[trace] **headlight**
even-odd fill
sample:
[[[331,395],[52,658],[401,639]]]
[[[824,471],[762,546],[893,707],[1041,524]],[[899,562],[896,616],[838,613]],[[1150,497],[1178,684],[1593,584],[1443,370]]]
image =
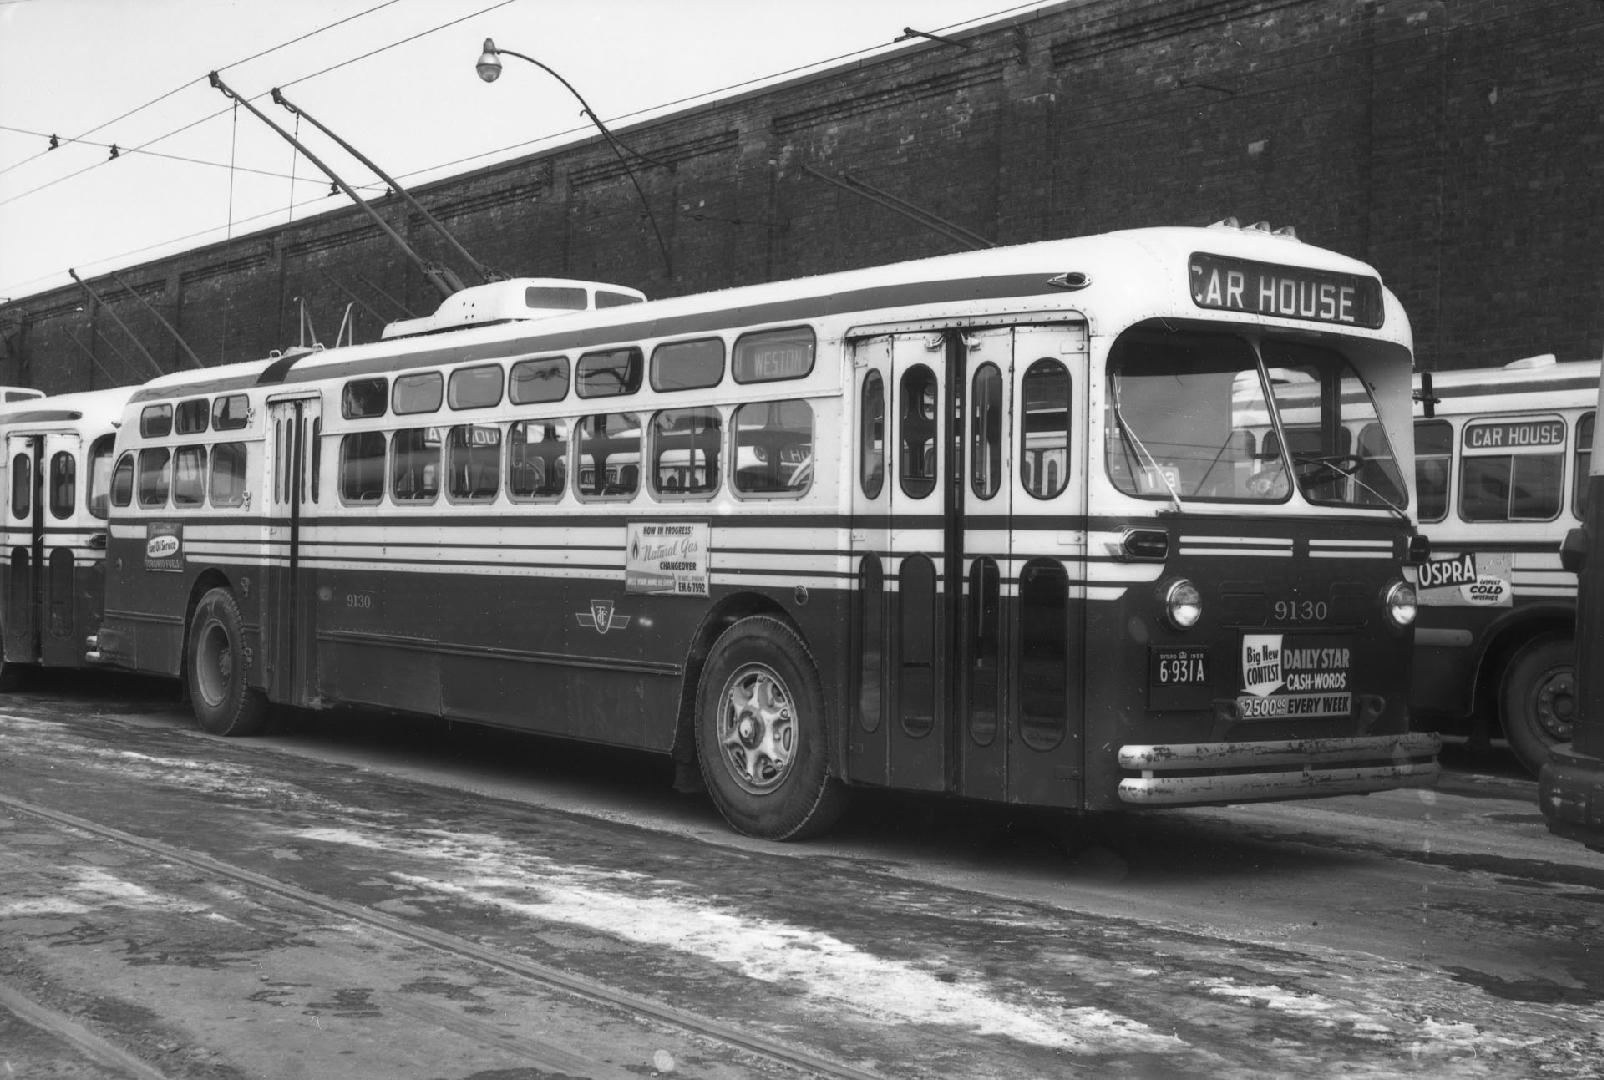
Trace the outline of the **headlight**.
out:
[[[1178,630],[1188,629],[1198,622],[1202,613],[1202,600],[1198,588],[1187,579],[1180,579],[1167,584],[1163,596],[1165,617],[1172,627]]]
[[[1417,597],[1413,586],[1406,582],[1398,581],[1391,585],[1385,594],[1384,605],[1388,616],[1397,627],[1407,627],[1415,621],[1417,610]]]

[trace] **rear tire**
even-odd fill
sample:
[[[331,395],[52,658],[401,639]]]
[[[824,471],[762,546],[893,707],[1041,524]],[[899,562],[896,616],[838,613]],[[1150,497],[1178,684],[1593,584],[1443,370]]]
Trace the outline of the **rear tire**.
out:
[[[696,739],[703,780],[716,805],[731,826],[747,835],[770,840],[799,840],[822,833],[839,818],[846,805],[847,791],[829,772],[828,733],[822,687],[813,658],[796,633],[783,622],[763,615],[743,618],[719,637],[711,650],[698,687],[696,707]]]
[[[192,707],[200,727],[209,733],[230,737],[251,735],[259,731],[267,719],[266,695],[248,685],[249,656],[243,645],[242,623],[236,601],[229,590],[216,587],[202,596],[191,620],[188,639],[187,675]]]
[[[1536,637],[1516,651],[1505,671],[1500,692],[1500,721],[1512,752],[1534,776],[1539,772],[1554,745],[1570,741],[1577,707],[1575,695],[1575,647],[1571,636],[1557,633]]]

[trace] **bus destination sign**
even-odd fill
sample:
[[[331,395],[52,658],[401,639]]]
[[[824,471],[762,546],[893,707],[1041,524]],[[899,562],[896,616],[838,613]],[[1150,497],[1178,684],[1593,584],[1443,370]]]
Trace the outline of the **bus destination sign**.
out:
[[[1383,325],[1384,311],[1380,281],[1372,277],[1273,264],[1204,253],[1194,253],[1189,260],[1190,291],[1195,305],[1204,308],[1376,329]]]
[[[1505,453],[1512,451],[1549,452],[1566,445],[1566,427],[1564,419],[1551,419],[1478,422],[1467,424],[1463,430],[1463,446],[1466,451],[1487,451]]]

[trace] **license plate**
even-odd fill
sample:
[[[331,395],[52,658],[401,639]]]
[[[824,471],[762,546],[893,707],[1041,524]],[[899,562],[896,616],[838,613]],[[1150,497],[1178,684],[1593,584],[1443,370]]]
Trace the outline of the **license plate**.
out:
[[[1150,684],[1155,687],[1186,686],[1202,685],[1208,683],[1207,664],[1207,649],[1203,647],[1154,647],[1151,651]]]

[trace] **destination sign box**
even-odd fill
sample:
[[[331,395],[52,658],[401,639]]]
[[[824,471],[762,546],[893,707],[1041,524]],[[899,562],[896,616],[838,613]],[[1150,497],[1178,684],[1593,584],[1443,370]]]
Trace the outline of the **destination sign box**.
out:
[[[1467,424],[1462,431],[1463,447],[1467,451],[1508,452],[1553,450],[1565,447],[1566,441],[1566,426],[1561,418],[1500,421],[1480,421]]]
[[[1198,307],[1375,329],[1383,326],[1384,310],[1380,281],[1372,277],[1273,264],[1204,253],[1194,253],[1189,260],[1190,291],[1194,302]]]

